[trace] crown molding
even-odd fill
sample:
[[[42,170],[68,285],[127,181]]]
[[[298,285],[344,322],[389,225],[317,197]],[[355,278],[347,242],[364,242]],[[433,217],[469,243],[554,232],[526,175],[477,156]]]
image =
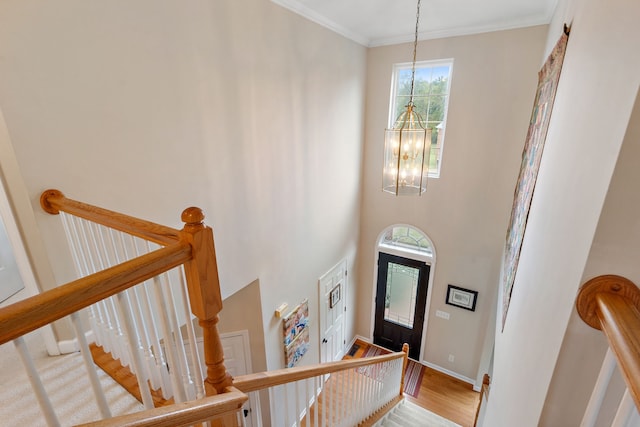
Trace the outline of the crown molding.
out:
[[[299,0],[270,0],[272,2],[357,43],[366,47],[376,47],[413,42],[414,36],[413,32],[388,37],[372,38],[353,31],[339,24],[304,5]],[[497,31],[509,30],[540,25],[546,25],[550,22],[557,5],[557,0],[549,0],[551,7],[543,14],[533,15],[516,20],[480,25],[460,27],[429,31],[423,31],[419,33],[419,40],[424,40],[471,35]]]
[[[333,21],[296,1],[292,0],[271,0],[272,2],[289,10],[336,33],[366,47],[368,47],[370,43],[370,39],[360,34],[354,32],[338,24]]]

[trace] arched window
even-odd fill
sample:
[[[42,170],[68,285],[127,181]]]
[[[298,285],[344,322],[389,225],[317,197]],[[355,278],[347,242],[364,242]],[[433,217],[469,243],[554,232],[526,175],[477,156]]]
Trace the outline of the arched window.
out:
[[[386,229],[382,234],[378,242],[378,250],[390,249],[395,251],[406,252],[409,259],[411,253],[422,255],[420,259],[424,257],[433,258],[434,254],[433,246],[431,241],[423,232],[416,228],[409,225],[395,225]]]

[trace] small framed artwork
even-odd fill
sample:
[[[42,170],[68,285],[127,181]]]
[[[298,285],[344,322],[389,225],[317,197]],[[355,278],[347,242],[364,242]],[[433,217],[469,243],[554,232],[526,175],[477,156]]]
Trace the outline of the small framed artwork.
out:
[[[466,289],[449,284],[447,289],[446,304],[455,306],[472,311],[475,311],[476,303],[478,292],[476,291]]]
[[[330,299],[329,304],[330,302],[330,308],[334,308],[337,305],[341,298],[341,286],[342,285],[338,284],[331,290],[330,295]]]

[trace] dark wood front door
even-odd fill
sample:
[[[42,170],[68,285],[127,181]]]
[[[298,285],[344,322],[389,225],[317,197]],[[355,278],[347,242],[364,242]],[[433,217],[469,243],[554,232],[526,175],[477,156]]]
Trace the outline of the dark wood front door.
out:
[[[427,291],[430,266],[421,261],[410,259],[380,252],[379,253],[374,335],[374,343],[394,351],[400,351],[404,342],[409,343],[409,356],[415,360],[419,359],[426,303]]]

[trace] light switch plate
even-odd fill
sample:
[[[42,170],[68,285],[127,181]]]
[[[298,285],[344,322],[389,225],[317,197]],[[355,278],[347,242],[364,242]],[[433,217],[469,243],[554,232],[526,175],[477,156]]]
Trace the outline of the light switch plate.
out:
[[[446,320],[449,320],[450,316],[451,315],[447,312],[441,311],[442,310],[437,310],[436,313],[436,317],[438,317],[442,318]]]

